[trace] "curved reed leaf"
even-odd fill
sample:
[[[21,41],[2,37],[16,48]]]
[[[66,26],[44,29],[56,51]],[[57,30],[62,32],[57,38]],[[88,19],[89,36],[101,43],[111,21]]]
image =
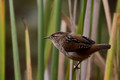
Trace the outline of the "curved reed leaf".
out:
[[[26,59],[27,73],[27,80],[32,80],[32,73],[31,62],[30,49],[30,43],[29,36],[28,27],[24,18],[23,20],[25,27],[25,40],[26,54]]]

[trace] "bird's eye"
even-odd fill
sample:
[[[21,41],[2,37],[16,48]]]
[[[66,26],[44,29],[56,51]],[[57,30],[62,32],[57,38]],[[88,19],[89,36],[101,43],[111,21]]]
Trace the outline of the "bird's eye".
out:
[[[51,35],[56,38],[58,36],[55,35]]]
[[[56,36],[54,35],[54,37],[58,37]]]

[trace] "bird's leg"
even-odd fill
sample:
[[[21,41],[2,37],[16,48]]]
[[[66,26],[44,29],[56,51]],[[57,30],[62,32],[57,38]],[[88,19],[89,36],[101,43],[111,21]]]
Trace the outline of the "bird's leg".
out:
[[[81,69],[77,66],[80,64],[80,60],[75,67],[74,65],[74,70],[79,69]]]

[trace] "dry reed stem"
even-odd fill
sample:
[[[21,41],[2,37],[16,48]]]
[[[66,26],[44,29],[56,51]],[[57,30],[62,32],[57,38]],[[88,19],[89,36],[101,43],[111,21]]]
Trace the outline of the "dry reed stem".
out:
[[[87,37],[89,37],[90,23],[91,9],[92,0],[88,0],[87,2],[86,11],[84,24],[83,35]],[[81,68],[81,80],[86,80],[86,78],[87,66],[88,60],[86,60],[82,61],[81,65],[82,63]]]
[[[32,80],[32,72],[31,63],[31,59],[30,52],[31,54],[30,50],[30,46],[29,37],[28,27],[25,19],[23,17],[23,22],[25,27],[25,31],[26,41],[26,57],[27,71],[27,80]]]
[[[75,33],[76,31],[75,25],[76,13],[77,1],[78,0],[74,0],[74,12],[72,16],[72,11],[71,0],[68,0],[69,11],[71,24],[72,33]],[[73,67],[72,69],[73,64],[73,60],[70,60],[70,73],[69,80],[72,80],[72,71]]]
[[[70,31],[72,31],[71,27],[71,23],[69,17],[67,17],[63,12],[62,14],[62,19],[66,22],[67,26],[68,27]],[[77,25],[75,23],[75,32],[77,29]]]
[[[74,31],[74,27],[73,22],[74,24],[73,20],[72,9],[71,0],[68,0],[69,12],[70,18],[71,28],[73,33]]]
[[[74,0],[74,5],[73,18],[73,25],[72,29],[73,29],[72,33],[75,33],[76,31],[76,25],[75,27],[76,21],[76,14],[77,4],[77,0]],[[79,70],[77,68],[76,73],[76,80],[79,80],[80,76],[79,74]],[[78,62],[77,60],[76,62]]]
[[[117,26],[116,28],[118,18],[120,14],[116,13],[114,13],[113,24],[111,25],[113,26],[112,29],[111,33],[112,31],[110,40],[111,48],[108,52],[109,53],[111,53],[107,55],[107,58],[105,70],[104,80],[110,80],[110,77],[112,73],[111,72],[111,68],[113,67],[111,67],[113,63],[113,59],[114,53],[113,54],[114,48],[115,39],[116,35],[115,37],[116,33]]]
[[[76,31],[76,27],[75,29],[76,25],[75,27],[76,21],[76,14],[77,4],[77,0],[74,0],[74,5],[73,18],[73,29],[72,27],[73,31],[71,32],[75,33]]]
[[[107,21],[108,28],[109,36],[111,32],[112,23],[111,19],[110,10],[108,2],[108,0],[102,0],[103,2],[103,4],[104,8]]]
[[[96,41],[97,30],[98,26],[98,20],[99,16],[100,4],[100,0],[94,0],[93,14],[92,28],[91,39],[95,41]],[[87,73],[86,80],[90,80],[92,74],[92,70],[93,60],[95,54],[91,55],[91,56],[88,60]]]
[[[117,57],[115,52],[114,64],[114,72],[116,80],[119,80],[119,76],[118,71],[117,69],[118,69],[117,65],[118,67],[117,61]]]
[[[69,11],[70,17],[71,28],[72,32],[74,32],[73,29],[73,20],[72,13],[71,0],[68,0]],[[73,60],[70,60],[70,71],[69,80],[72,80],[72,76],[73,72],[72,73],[73,65]]]
[[[64,77],[64,65],[63,67],[64,63],[64,58],[65,58],[63,54],[64,53],[59,52],[59,60],[58,73],[58,80],[65,80],[63,79]],[[64,20],[62,20],[61,27],[61,31],[66,32],[67,28],[66,30],[66,24]]]

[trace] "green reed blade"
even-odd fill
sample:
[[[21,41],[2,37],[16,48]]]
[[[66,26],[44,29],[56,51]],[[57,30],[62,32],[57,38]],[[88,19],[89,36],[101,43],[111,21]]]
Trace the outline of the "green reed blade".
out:
[[[58,54],[59,56],[58,51],[53,45],[52,61],[52,65],[51,76],[51,80],[57,80],[58,76]],[[62,4],[62,0],[55,0],[55,32],[59,31],[60,30],[61,16],[61,10]]]
[[[44,21],[43,8],[43,0],[38,0],[38,80],[44,80],[44,38],[43,40],[44,34]]]
[[[4,5],[5,1],[6,0],[0,0],[0,80],[5,80],[5,3]]]
[[[15,79],[16,80],[21,80],[20,66],[19,61],[18,49],[17,38],[16,28],[15,23],[15,19],[13,5],[13,0],[9,0],[10,16],[11,24],[12,41],[13,49],[13,55],[14,65]]]

